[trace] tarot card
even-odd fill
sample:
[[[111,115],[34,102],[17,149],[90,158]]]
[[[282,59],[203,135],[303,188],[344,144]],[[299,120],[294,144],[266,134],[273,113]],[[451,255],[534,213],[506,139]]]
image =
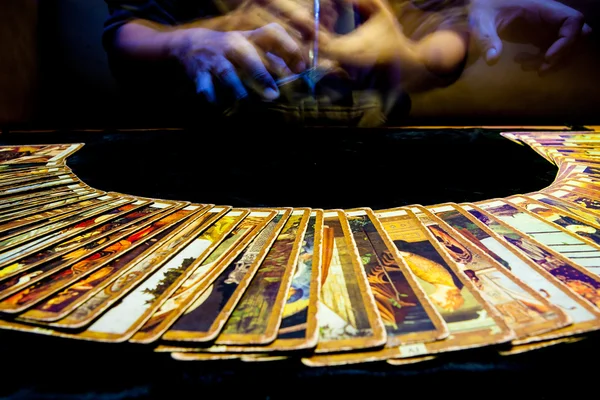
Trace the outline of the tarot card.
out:
[[[215,340],[215,345],[264,345],[274,341],[282,318],[282,313],[298,258],[310,215],[310,210],[301,208],[293,210],[282,229],[278,234],[264,259],[258,268],[256,273],[229,317],[219,335]]]
[[[585,210],[587,212],[594,215],[600,214],[600,201],[589,195],[586,191],[582,191],[570,186],[562,186],[556,189],[551,189],[539,191],[543,194],[552,196],[561,200],[566,201]]]
[[[184,347],[173,345],[160,345],[154,350],[161,352],[227,352],[231,353],[254,352],[274,352],[306,349],[316,347],[318,336],[317,309],[320,289],[321,251],[322,244],[323,210],[312,210],[302,246],[286,303],[282,312],[282,321],[279,327],[277,338],[273,343],[265,346],[234,346]]]
[[[40,183],[29,183],[18,185],[1,188],[3,189],[0,192],[0,198],[4,198],[9,197],[16,194],[20,194],[31,191],[34,191],[52,188],[66,186],[78,183],[79,179],[74,175],[68,174],[58,176],[54,179]]]
[[[596,307],[600,307],[600,299],[596,293],[600,285],[600,278],[571,262],[540,243],[529,238],[525,235],[520,233],[505,223],[491,216],[491,215],[472,204],[467,204],[462,207],[487,226],[505,241],[515,248],[553,276],[559,280],[583,299]]]
[[[171,236],[166,239],[153,251],[145,257],[128,266],[127,270],[107,285],[99,292],[90,298],[64,318],[48,325],[68,329],[77,329],[87,326],[99,317],[114,304],[118,302],[141,282],[145,281],[152,274],[178,254],[196,238],[198,230],[203,228],[206,223],[206,218],[189,219],[186,224],[177,228]]]
[[[241,360],[244,362],[265,362],[282,361],[289,360],[290,357],[282,355],[272,355],[268,353],[259,353],[255,354],[246,354],[242,355]]]
[[[42,175],[34,175],[30,177],[23,177],[16,179],[12,179],[0,181],[0,192],[4,191],[11,188],[39,185],[57,180],[63,179],[67,177],[74,177],[75,175],[69,170],[65,170],[57,173],[46,174]]]
[[[360,256],[360,260],[364,270],[387,334],[387,348],[409,343],[420,343],[443,339],[448,336],[448,330],[444,321],[401,258],[395,256],[394,246],[387,236],[372,210],[368,209],[346,210],[352,234]]]
[[[171,234],[179,225],[178,223],[197,216],[207,224],[222,215],[228,208],[215,207],[209,210],[204,206],[181,208],[168,216],[175,222],[155,235],[151,235],[144,243],[129,251],[123,256],[116,259],[87,277],[80,279],[65,289],[18,316],[20,320],[31,320],[47,322],[57,321],[67,315],[111,282],[111,278],[115,278],[118,273],[130,265],[128,260],[139,260],[148,254],[148,246],[156,244],[158,240]]]
[[[6,213],[0,216],[0,226],[10,221],[34,215],[43,215],[47,212],[51,214],[55,209],[65,209],[69,206],[77,204],[86,206],[85,205],[84,201],[101,197],[106,193],[100,191],[96,192],[85,192],[78,196],[54,201],[50,203],[45,204],[28,208],[24,210],[16,210],[11,213]]]
[[[36,214],[10,220],[0,224],[0,239],[5,239],[21,233],[27,227],[38,227],[45,223],[49,223],[81,211],[104,204],[114,199],[113,196],[106,195],[101,197],[84,200],[74,204],[71,204]]]
[[[213,340],[220,332],[251,281],[292,212],[292,209],[276,209],[277,213],[274,217],[266,210],[258,215],[259,221],[250,223],[260,229],[252,228],[257,233],[242,246],[238,246],[216,265],[211,273],[197,290],[193,301],[182,316],[167,330],[161,339],[173,341],[204,342]],[[268,220],[265,226],[263,218]]]
[[[43,165],[38,166],[30,168],[24,168],[10,172],[4,172],[0,171],[0,182],[4,183],[5,182],[11,180],[26,179],[30,179],[36,176],[43,176],[45,175],[63,172],[72,172],[71,169],[64,165],[54,167],[50,167]]]
[[[62,261],[68,260],[64,263],[52,262],[47,265],[59,264],[49,269],[39,268],[30,273],[28,279],[21,279],[20,275],[16,275],[10,279],[1,282],[0,297],[0,311],[7,313],[18,313],[36,304],[79,279],[87,276],[106,264],[142,243],[150,236],[154,235],[163,230],[176,221],[171,212],[175,203],[153,203],[154,212],[150,217],[87,245],[84,249],[79,249],[71,260],[68,255],[61,256]],[[40,271],[43,272],[34,277],[30,275]],[[168,215],[160,212],[161,209],[165,209]]]
[[[185,310],[185,306],[191,302],[195,289],[201,285],[208,271],[212,270],[220,257],[224,257],[243,237],[246,229],[235,229],[245,217],[251,212],[245,209],[232,209],[209,228],[195,240],[208,242],[207,251],[214,248],[207,258],[198,267],[160,307],[152,315],[129,341],[137,343],[150,343],[158,339],[175,320]]]
[[[80,197],[89,194],[99,194],[99,196],[107,194],[103,191],[99,191],[89,190],[85,188],[79,188],[75,190],[67,192],[58,192],[56,195],[32,199],[32,201],[12,203],[9,203],[4,206],[0,206],[0,216],[4,218],[9,215],[14,214],[43,206],[49,204]]]
[[[520,354],[531,351],[558,345],[563,344],[575,343],[580,341],[585,340],[585,337],[579,337],[567,337],[556,339],[547,340],[519,345],[512,346],[507,350],[499,350],[499,354],[503,356],[507,356]]]
[[[537,201],[549,206],[562,212],[571,217],[584,221],[588,224],[594,226],[600,226],[600,216],[589,211],[567,200],[556,197],[550,194],[535,193],[524,196],[523,197]],[[558,191],[557,194],[564,194],[564,192]]]
[[[432,213],[491,257],[530,287],[535,289],[553,304],[563,310],[574,324],[543,335],[546,338],[563,336],[597,329],[600,323],[598,318],[600,314],[594,306],[582,300],[547,271],[510,245],[485,224],[480,221],[466,210],[455,204],[448,203],[430,209]],[[540,335],[536,338],[521,339],[517,342],[523,343],[528,341],[545,340]]]
[[[193,241],[173,257],[173,258],[122,300],[120,304],[114,307],[96,321],[84,332],[77,336],[90,340],[117,342],[129,339],[176,290],[206,258],[211,251],[206,251],[206,241]],[[245,254],[249,259],[256,258],[258,264],[272,242],[272,233],[276,234],[281,229],[291,210],[281,210],[273,220],[274,225],[269,223],[250,245]],[[245,260],[236,259],[240,264],[232,263],[233,268],[246,267]],[[250,274],[245,276],[249,282],[255,270],[248,270]],[[215,277],[216,273],[205,279],[208,281]],[[195,237],[204,231],[206,227],[204,229],[197,231]],[[218,314],[226,314],[222,309]],[[218,330],[210,334],[216,336]],[[243,283],[238,288],[244,287]],[[221,326],[226,321],[222,320]],[[266,210],[264,214],[270,214]],[[234,274],[230,278],[235,279]],[[220,315],[216,319],[216,324]]]
[[[68,316],[52,325],[63,328],[78,328],[88,324],[128,292],[139,282],[145,281],[148,276],[159,268],[173,256],[177,254],[195,238],[195,233],[200,225],[195,223],[178,232],[147,257],[132,267],[103,290],[85,303]],[[214,253],[217,262],[220,257],[227,256],[233,246],[242,246],[249,241],[275,216],[275,212],[256,211],[250,213],[248,218],[243,220],[230,235],[229,240],[225,240],[205,261],[201,267],[214,263],[211,259]],[[163,310],[162,316],[166,320],[174,320],[179,314],[168,314]],[[157,317],[152,325],[147,325],[153,327],[162,323]],[[184,308],[195,300],[190,300],[180,306]],[[160,311],[156,311],[152,317],[157,315]]]
[[[600,200],[600,186],[592,182],[580,181],[571,179],[561,182],[561,187],[570,187],[575,188],[570,190],[573,190],[577,193],[584,194],[596,200]]]
[[[342,210],[332,210],[324,212],[323,240],[323,249],[320,302],[318,311],[319,337],[315,352],[322,353],[365,349],[383,346],[387,340],[385,328],[381,319],[370,287],[365,273],[360,262],[360,257],[352,236],[347,218]]]
[[[416,206],[411,209],[424,226],[430,231],[440,244],[442,248],[455,263],[463,274],[472,281],[484,300],[498,312],[507,324],[515,333],[515,338],[519,339],[544,333],[567,325],[571,323],[570,319],[559,307],[555,306],[544,297],[512,275],[500,264],[423,207]]]
[[[242,358],[242,354],[231,353],[227,354],[203,353],[197,353],[191,354],[196,357],[188,357],[191,355],[188,353],[172,353],[171,355],[173,359],[180,361],[205,361],[228,360],[237,360]]]
[[[86,244],[105,236],[116,230],[135,222],[140,218],[147,216],[148,212],[135,212],[141,208],[152,210],[150,201],[137,201],[117,207],[101,209],[95,215],[51,234],[43,236],[39,239],[14,248],[0,254],[0,281],[21,272],[38,266]]]
[[[79,189],[95,190],[81,183],[77,183],[70,185],[57,187],[24,194],[20,193],[5,197],[0,197],[0,206],[3,209],[12,207],[16,205],[26,204],[29,202],[38,201],[56,196],[63,196]]]
[[[114,197],[109,195],[110,199],[106,202],[78,213],[74,213],[69,216],[61,218],[53,222],[29,229],[23,230],[23,232],[10,237],[6,239],[0,239],[0,245],[5,251],[0,254],[0,259],[6,260],[14,256],[21,251],[25,251],[34,247],[37,249],[42,248],[46,242],[51,242],[61,230],[79,222],[121,206],[134,203],[135,199],[126,197]]]
[[[5,174],[0,174],[0,190],[5,187],[14,186],[29,183],[39,182],[55,178],[61,175],[72,174],[72,171],[66,167],[60,167],[56,168],[52,168],[38,169],[11,175]],[[38,171],[45,171],[42,173]]]
[[[62,164],[67,157],[81,148],[84,144],[81,143],[77,144],[36,145],[12,146],[0,146],[0,164],[8,166],[17,165],[44,164],[49,165],[55,165]]]
[[[514,335],[495,310],[490,307],[479,294],[471,281],[465,278],[447,255],[443,251],[435,238],[409,209],[382,211],[376,214],[402,256],[447,324],[452,338],[446,339],[443,343],[453,342],[451,346],[469,347],[503,342],[511,339]],[[432,348],[441,349],[434,342]]]
[[[405,262],[446,323],[451,336],[444,340],[426,343],[403,344],[394,348],[387,348],[377,352],[337,354],[326,356],[315,356],[303,359],[303,363],[315,365],[342,365],[351,363],[377,361],[393,358],[409,358],[442,352],[506,342],[512,339],[513,334],[496,311],[490,308],[477,292],[470,281],[462,278],[457,268],[441,250],[438,243],[419,221],[409,209],[393,209],[374,212],[392,242],[396,252]]]
[[[527,212],[545,220],[554,226],[561,228],[572,234],[577,236],[584,241],[595,246],[600,246],[600,225],[590,222],[585,219],[580,217],[575,213],[565,211],[558,207],[552,206],[544,202],[537,200],[532,197],[518,196],[512,196],[505,199],[514,205]]]
[[[559,226],[555,226],[534,215],[532,215],[501,199],[497,200],[491,200],[477,203],[478,207],[483,210],[509,225],[516,231],[525,235],[543,245],[548,249],[562,256],[574,264],[596,275],[600,272],[600,250],[597,245],[585,242],[575,235],[563,229]]]

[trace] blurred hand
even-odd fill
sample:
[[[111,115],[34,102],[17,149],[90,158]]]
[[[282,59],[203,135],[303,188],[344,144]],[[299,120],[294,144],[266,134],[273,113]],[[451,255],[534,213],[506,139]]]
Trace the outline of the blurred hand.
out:
[[[503,49],[500,37],[508,28],[521,23],[525,24],[518,30],[518,37],[511,37],[512,41],[535,44],[542,47],[541,59],[537,64],[537,68],[540,73],[546,72],[566,58],[578,40],[591,32],[591,28],[584,22],[584,16],[579,12],[565,5],[553,0],[471,0],[470,21],[475,38],[484,58],[488,64],[493,64],[500,58]]]
[[[211,102],[215,102],[214,78],[231,90],[235,97],[239,99],[249,95],[245,86],[249,86],[266,100],[274,100],[280,95],[273,77],[269,71],[281,74],[304,71],[306,63],[298,43],[278,24],[269,24],[257,29],[242,31],[216,31],[203,28],[193,28],[182,31],[183,37],[176,41],[171,52],[181,62],[190,78],[195,82],[197,92]]]
[[[319,42],[321,54],[342,63],[357,66],[371,66],[377,64],[392,64],[407,54],[414,58],[414,47],[412,43],[402,32],[402,28],[393,12],[385,0],[359,0],[354,2],[365,21],[365,22],[353,31],[344,35],[335,35],[328,32],[319,32]]]

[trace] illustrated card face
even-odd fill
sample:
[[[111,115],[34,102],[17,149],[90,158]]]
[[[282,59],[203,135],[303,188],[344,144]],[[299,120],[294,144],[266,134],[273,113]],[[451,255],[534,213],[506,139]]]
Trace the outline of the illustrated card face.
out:
[[[0,196],[0,206],[3,209],[10,208],[17,204],[25,204],[28,202],[38,201],[55,196],[63,196],[67,194],[71,194],[75,191],[82,189],[93,190],[80,183],[69,185],[56,187],[29,193],[18,193],[8,196]]]
[[[146,309],[150,308],[162,291],[167,290],[170,284],[176,284],[179,278],[183,279],[180,275],[185,273],[185,269],[191,268],[194,262],[193,256],[203,251],[197,243],[192,243],[191,249],[188,245],[182,253],[176,255],[168,262],[177,264],[177,269],[170,269],[170,274],[162,275],[160,280],[154,280],[155,286],[150,289],[147,285],[142,289],[142,293],[147,295],[141,307],[131,307],[131,298],[127,298],[119,305],[110,310],[89,328],[95,327],[95,329],[85,331],[77,335],[78,338],[92,340],[97,339],[107,341],[122,341],[127,339],[135,332],[135,328],[130,329],[126,322],[139,317]],[[152,233],[141,235],[145,240],[160,233],[182,219],[181,214],[175,219],[173,213],[159,219],[147,227],[146,231],[153,229]],[[195,218],[204,222],[197,230],[203,230],[222,215],[226,208],[214,208],[204,212],[205,207],[200,205],[201,211],[196,213]],[[112,326],[111,331],[105,333],[102,329],[108,319]],[[125,332],[121,334],[113,331],[125,328]],[[134,301],[139,299],[138,293],[134,292]],[[141,232],[137,231],[135,235],[139,237]],[[160,226],[155,228],[157,221]],[[145,243],[141,240],[140,244]],[[196,210],[188,210],[193,212]]]
[[[573,324],[564,328],[533,338],[518,340],[522,342],[540,340],[544,337],[567,335],[595,329],[599,324],[598,315],[595,307],[584,301],[557,280],[547,271],[539,266],[523,254],[517,251],[487,226],[461,207],[455,204],[447,204],[429,209],[432,213],[481,249],[531,288],[535,288],[539,293],[564,312],[569,317]]]
[[[317,311],[320,285],[321,250],[323,221],[323,210],[312,210],[302,245],[286,302],[282,312],[282,319],[276,339],[272,344],[261,346],[251,346],[213,345],[209,347],[186,347],[171,345],[160,345],[154,350],[161,352],[225,352],[229,353],[260,352],[275,352],[313,348],[317,345],[318,333]]]
[[[360,259],[376,302],[378,310],[387,332],[387,341],[386,346],[390,347],[410,343],[419,343],[442,339],[449,335],[446,325],[410,272],[401,260],[397,260],[394,251],[390,251],[391,244],[383,232],[382,227],[372,211],[368,209],[346,211],[352,234],[359,253]]]
[[[551,303],[543,296],[527,286],[512,275],[501,265],[432,214],[423,207],[412,207],[411,209],[424,226],[428,229],[441,245],[442,249],[450,256],[463,274],[474,283],[475,287],[486,301],[498,312],[505,322],[515,333],[515,338],[519,339],[540,334],[568,325],[571,321],[562,310]]]
[[[258,345],[271,343],[275,340],[282,317],[282,311],[296,266],[310,215],[310,209],[294,209],[276,238],[252,280],[215,341],[215,345]]]
[[[0,280],[32,268],[58,257],[70,251],[109,234],[114,230],[130,224],[147,215],[142,208],[151,209],[151,203],[146,201],[137,201],[108,209],[93,216],[48,235],[42,236],[37,240],[14,248],[0,254]],[[141,208],[141,212],[135,212]]]
[[[62,216],[69,216],[79,211],[84,211],[88,208],[100,205],[112,199],[108,196],[104,196],[97,198],[93,198],[43,212],[3,222],[0,222],[0,238],[5,239],[13,236],[23,231],[24,227],[37,227],[44,223],[49,223],[58,219]]]
[[[567,213],[570,215],[575,217],[592,225],[600,226],[600,216],[587,210],[584,208],[549,194],[535,193],[523,196],[540,202]]]
[[[462,277],[456,266],[452,262],[439,248],[439,244],[412,213],[408,210],[384,212],[376,214],[402,256],[447,324],[451,336],[445,340],[424,345],[431,353],[463,347],[505,342],[513,338],[513,333],[492,308],[488,305],[474,288],[472,283]]]
[[[13,212],[0,215],[0,224],[4,224],[12,220],[24,218],[29,216],[33,217],[35,215],[48,215],[52,216],[54,210],[59,209],[65,210],[68,207],[76,205],[85,206],[86,204],[86,200],[94,199],[100,197],[104,194],[103,192],[83,193],[79,196],[59,200],[22,210],[18,210]]]
[[[51,244],[58,237],[60,237],[61,232],[68,227],[90,218],[131,203],[135,202],[133,198],[121,197],[111,197],[110,199],[96,206],[91,207],[81,212],[75,212],[67,216],[62,216],[56,220],[23,230],[12,236],[0,240],[0,247],[6,250],[0,257],[3,263],[20,251],[25,255],[31,250],[43,248],[46,244]],[[6,252],[10,249],[13,249],[8,253]]]
[[[78,178],[71,174],[65,174],[57,176],[53,179],[39,183],[28,183],[12,186],[2,188],[2,190],[0,193],[0,198],[8,198],[14,195],[20,194],[31,191],[38,190],[67,186],[75,184],[79,182]]]
[[[150,237],[142,244],[127,252],[122,256],[107,264],[88,276],[78,280],[55,295],[48,298],[20,315],[19,319],[29,322],[34,321],[38,323],[56,321],[65,317],[109,284],[115,279],[137,264],[137,262],[145,257],[159,246],[163,240],[167,241],[193,214],[187,214],[186,210],[182,209],[171,214],[175,222],[167,228]],[[175,218],[183,214],[183,218]]]
[[[95,245],[84,249],[84,257],[82,258],[77,250],[74,259],[56,266],[49,269],[38,269],[34,272],[43,271],[42,273],[26,280],[18,279],[19,275],[1,283],[0,296],[3,300],[0,303],[0,310],[7,313],[21,312],[72,283],[76,280],[90,274],[108,262],[143,242],[149,235],[153,235],[169,226],[174,220],[173,214],[163,216],[160,210],[172,208],[173,203],[156,203],[152,204],[156,214],[140,222],[118,231],[114,235],[110,235],[97,241]]]
[[[118,277],[112,282],[82,304],[70,314],[64,318],[49,325],[61,328],[77,329],[89,325],[113,305],[118,302],[141,282],[145,282],[151,275],[160,270],[187,246],[198,237],[198,231],[206,228],[206,218],[196,218],[187,221],[185,225],[179,228],[169,239],[162,243],[152,252],[145,257],[139,260],[124,273]],[[94,340],[99,336],[110,338],[117,337],[126,340],[124,335],[120,335],[119,332],[102,334],[90,332],[84,333],[79,338]],[[141,313],[151,314],[145,305],[141,307]],[[137,319],[139,316],[131,316]]]
[[[53,144],[51,145],[37,145],[15,146],[0,146],[0,164],[9,166],[16,165],[41,164],[49,164],[54,165],[63,162],[68,156],[72,154],[83,146],[83,144]]]
[[[213,268],[214,272],[205,281],[202,288],[197,290],[202,294],[188,308],[185,313],[166,331],[162,338],[168,340],[205,342],[214,339],[219,333],[233,309],[240,299],[244,291],[291,213],[291,209],[279,209],[275,215],[268,210],[252,213],[247,217],[252,236],[240,246]]]
[[[59,196],[53,196],[45,197],[36,201],[24,202],[20,202],[16,204],[10,203],[6,205],[8,206],[0,209],[0,217],[2,221],[37,212],[66,205],[80,201],[85,200],[86,196],[95,197],[99,197],[107,193],[100,191],[92,191],[85,188],[79,188],[74,191],[65,193],[59,192]]]
[[[159,338],[185,310],[186,306],[192,302],[207,275],[224,256],[245,237],[243,233],[247,233],[247,229],[235,229],[249,214],[249,210],[241,209],[231,209],[195,240],[208,242],[207,250],[214,248],[202,263],[152,315],[129,341],[137,343],[151,343]]]
[[[548,272],[585,300],[596,307],[600,307],[600,296],[594,294],[600,287],[600,278],[594,274],[589,272],[549,249],[540,243],[515,230],[505,223],[493,217],[489,214],[473,205],[463,205],[463,208],[482,222],[506,242],[524,254],[539,266]]]
[[[596,275],[600,274],[600,248],[594,243],[589,243],[583,240],[576,235],[563,228],[558,225],[554,225],[538,217],[518,208],[514,205],[502,200],[492,200],[477,203],[478,207],[489,213],[512,227],[536,241],[544,245],[549,249],[561,255],[573,263]]]
[[[321,285],[321,294],[318,315],[318,320],[320,332],[316,352],[321,353],[372,348],[384,345],[386,341],[385,329],[381,320],[355,245],[346,216],[341,210],[324,212],[323,245],[323,251]]]

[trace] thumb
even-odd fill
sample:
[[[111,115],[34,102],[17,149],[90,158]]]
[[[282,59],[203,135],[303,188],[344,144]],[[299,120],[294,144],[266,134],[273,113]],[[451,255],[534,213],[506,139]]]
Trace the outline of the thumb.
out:
[[[487,11],[480,11],[475,13],[470,17],[470,21],[477,44],[486,62],[491,65],[497,62],[501,54],[503,45],[501,40],[498,35],[494,16],[492,10]]]

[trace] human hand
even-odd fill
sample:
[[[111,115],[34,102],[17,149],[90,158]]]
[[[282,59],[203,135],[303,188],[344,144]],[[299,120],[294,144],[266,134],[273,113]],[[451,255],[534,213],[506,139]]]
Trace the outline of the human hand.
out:
[[[519,23],[525,23],[519,30],[519,35],[510,39],[521,43],[532,43],[542,47],[542,53],[536,69],[541,73],[547,72],[565,59],[580,37],[587,35],[591,32],[591,28],[585,23],[583,14],[563,4],[553,0],[471,0],[470,21],[475,38],[485,60],[490,64],[497,62],[501,55],[503,48],[500,36],[511,27]]]
[[[193,28],[180,31],[171,45],[171,53],[184,67],[187,74],[195,83],[197,92],[211,102],[215,102],[216,98],[213,79],[216,79],[231,91],[239,99],[249,96],[245,86],[249,86],[266,100],[275,100],[279,95],[278,88],[269,70],[281,73],[301,72],[305,69],[306,63],[300,47],[280,25],[270,24],[260,28],[246,31],[216,31],[203,28]]]

